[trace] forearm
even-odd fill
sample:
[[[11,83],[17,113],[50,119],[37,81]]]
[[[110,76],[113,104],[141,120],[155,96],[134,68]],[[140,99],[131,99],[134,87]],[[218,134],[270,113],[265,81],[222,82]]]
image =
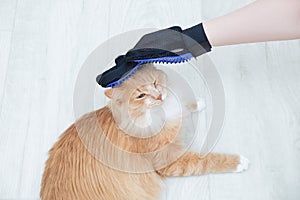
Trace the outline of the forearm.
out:
[[[203,26],[209,41],[212,46],[220,46],[244,43],[258,42],[280,40],[300,39],[300,0],[258,0],[238,10],[223,16],[204,22]]]

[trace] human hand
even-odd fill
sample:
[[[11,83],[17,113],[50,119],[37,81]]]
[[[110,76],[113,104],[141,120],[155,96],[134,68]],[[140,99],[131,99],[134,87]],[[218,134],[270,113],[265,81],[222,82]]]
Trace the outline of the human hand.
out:
[[[188,29],[183,30],[178,26],[176,26],[150,33],[143,36],[135,46],[134,48],[127,52],[125,56],[128,61],[151,61],[163,61],[167,62],[172,58],[180,60],[183,60],[179,58],[188,56],[188,59],[192,57],[196,57],[210,51],[211,47],[208,41],[202,26],[202,24],[200,24]]]

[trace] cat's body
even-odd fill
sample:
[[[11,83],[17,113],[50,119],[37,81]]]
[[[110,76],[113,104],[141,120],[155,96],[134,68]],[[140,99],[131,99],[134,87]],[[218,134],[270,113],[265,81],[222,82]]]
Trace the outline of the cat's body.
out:
[[[157,191],[159,191],[159,184],[160,176],[154,172],[150,173],[134,174],[128,173],[113,169],[103,164],[92,155],[84,145],[79,136],[75,125],[74,124],[65,131],[58,141],[50,151],[50,155],[45,168],[41,193],[41,198],[49,200],[60,199],[80,200],[87,199],[104,199],[102,200],[116,199],[120,200],[124,199],[153,199],[157,198]],[[106,107],[96,111],[101,123],[104,117],[108,120],[112,120],[112,115],[109,109]],[[97,126],[97,124],[93,124],[93,112],[82,117],[80,120],[88,126]],[[128,144],[124,144],[124,146],[131,146]],[[109,124],[113,126],[115,124]]]
[[[184,144],[181,139],[180,130],[181,119],[174,118],[166,119],[163,126],[158,133],[151,135],[138,137],[138,132],[133,135],[128,134],[125,130],[132,130],[132,121],[137,122],[139,127],[148,127],[146,131],[153,130],[149,123],[140,123],[149,118],[143,114],[153,107],[160,105],[164,98],[163,88],[157,86],[165,84],[165,78],[161,71],[150,66],[143,69],[128,81],[120,88],[110,90],[105,94],[112,99],[111,103],[106,107],[85,115],[67,129],[55,144],[50,151],[43,177],[40,195],[43,200],[67,199],[74,200],[96,199],[101,200],[123,200],[140,199],[155,200],[159,199],[161,189],[160,185],[163,178],[170,176],[181,176],[200,175],[210,173],[242,171],[243,167],[239,156],[235,155],[215,154],[209,154],[205,157],[201,157],[199,153],[185,152]],[[125,101],[127,105],[126,110],[128,119],[120,129],[119,119],[114,115],[122,115]],[[139,85],[137,92],[134,88],[138,86],[135,81],[139,81],[145,72],[149,73],[146,78],[142,77],[143,85]],[[153,83],[153,89],[148,85],[142,87],[148,80]],[[128,91],[131,86],[132,90]]]

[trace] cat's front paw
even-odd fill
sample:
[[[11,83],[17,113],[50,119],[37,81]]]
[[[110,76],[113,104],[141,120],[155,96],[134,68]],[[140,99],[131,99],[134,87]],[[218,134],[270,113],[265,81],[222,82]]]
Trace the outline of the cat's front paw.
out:
[[[203,98],[197,97],[199,98],[196,98],[197,101],[193,103],[188,104],[187,107],[189,111],[194,112],[199,112],[203,111],[206,107],[205,99]]]
[[[236,170],[233,172],[242,172],[248,169],[250,163],[248,159],[243,156],[240,155],[239,158],[239,164],[237,166]]]

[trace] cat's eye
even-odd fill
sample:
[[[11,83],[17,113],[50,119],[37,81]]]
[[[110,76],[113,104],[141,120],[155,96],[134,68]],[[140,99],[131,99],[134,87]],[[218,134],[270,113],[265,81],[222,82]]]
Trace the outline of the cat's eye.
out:
[[[153,82],[155,89],[157,86],[157,84],[155,79],[154,84]]]
[[[142,93],[138,96],[137,97],[138,99],[142,98],[147,94],[144,93]]]

